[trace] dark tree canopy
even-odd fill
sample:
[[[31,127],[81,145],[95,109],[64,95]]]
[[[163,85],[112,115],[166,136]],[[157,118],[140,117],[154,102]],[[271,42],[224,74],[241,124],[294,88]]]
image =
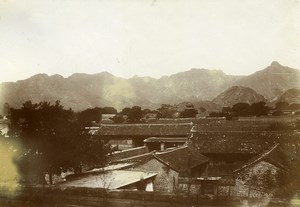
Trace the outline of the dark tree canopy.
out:
[[[232,108],[230,107],[223,107],[222,109],[222,113],[228,114],[232,113]]]
[[[269,111],[270,113],[271,108],[267,106],[265,102],[261,101],[262,102],[253,103],[250,105],[247,103],[238,103],[234,105],[231,107],[223,107],[221,112],[213,112],[209,114],[209,116],[218,117],[226,117],[227,119],[231,119],[238,116],[263,116],[268,115]]]
[[[125,120],[122,114],[120,113],[119,113],[114,116],[115,117],[110,118],[115,124],[119,124],[124,122]]]
[[[172,105],[168,104],[162,104],[160,108],[157,109],[158,115],[157,113],[157,118],[173,118],[173,117],[177,111],[176,107]]]
[[[148,114],[152,112],[151,110],[146,108],[147,109],[143,109],[142,111],[144,115]]]
[[[202,107],[201,107],[198,109],[202,112],[200,113],[204,113],[206,110],[206,108]]]
[[[248,103],[238,103],[232,106],[232,112],[235,114],[233,115],[240,116],[249,116],[249,115],[251,111],[250,106]]]
[[[260,116],[267,115],[270,110],[270,107],[266,106],[266,103],[262,101],[260,102],[251,104],[250,109],[251,107],[251,115]]]
[[[102,113],[105,114],[117,114],[117,110],[113,107],[103,107],[102,109]]]
[[[30,174],[32,169],[36,169],[42,176],[44,172],[48,172],[51,175],[62,170],[79,167],[83,163],[87,164],[96,163],[101,164],[104,160],[104,152],[102,142],[91,137],[89,134],[82,131],[82,127],[79,122],[76,121],[74,112],[71,110],[65,110],[58,100],[53,106],[48,102],[41,102],[37,104],[34,104],[30,101],[26,101],[23,105],[21,109],[11,109],[11,136],[19,136],[23,147],[26,152],[19,164],[20,171],[24,173],[24,179],[28,179],[26,176]],[[35,167],[29,166],[35,163]]]
[[[121,112],[122,115],[128,115],[130,113],[131,109],[130,107],[125,107]]]
[[[141,108],[142,107],[137,106],[133,106],[128,114],[128,121],[131,122],[139,122],[140,120],[143,116],[143,112]]]
[[[88,126],[92,126],[93,121],[94,122],[99,124],[102,118],[102,109],[98,107],[95,108],[91,109],[87,109],[83,111],[79,112],[78,113],[78,120],[81,126],[82,125],[83,127]]]

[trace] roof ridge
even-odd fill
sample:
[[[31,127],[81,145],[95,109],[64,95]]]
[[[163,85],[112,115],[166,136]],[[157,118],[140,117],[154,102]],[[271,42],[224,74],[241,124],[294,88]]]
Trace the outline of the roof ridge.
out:
[[[119,160],[115,160],[118,161],[130,161],[132,159],[137,158],[148,155],[154,154],[156,151],[155,150],[153,151],[142,154],[133,156],[126,158],[121,159]]]
[[[140,123],[138,124],[101,124],[101,127],[110,126],[140,126],[155,125],[191,125],[191,123],[149,123],[151,124],[147,123]]]
[[[172,164],[174,164],[171,159],[170,162],[165,160],[165,159],[162,158],[158,155],[165,155],[168,153],[166,152],[162,153],[164,154],[160,153],[161,154],[155,153],[154,152],[153,157],[165,165],[169,167],[177,172],[181,172],[189,168],[190,167],[194,168],[193,167],[197,166],[197,164],[192,165],[188,167],[186,167],[183,169],[179,169],[175,166]],[[180,146],[182,147],[178,147],[175,149],[173,149],[170,151],[167,152],[173,152],[177,150],[189,149],[188,146],[188,145],[183,146],[185,147]],[[196,155],[199,156],[197,155],[202,156],[200,157],[205,158],[205,161],[201,161],[201,163],[207,162],[210,159],[206,157],[207,156],[201,154],[200,152],[199,154]],[[190,153],[188,154],[192,155],[192,150],[191,152],[190,150],[191,154]],[[197,157],[196,158],[197,160]]]
[[[153,154],[154,158],[161,162],[162,163],[166,165],[172,169],[177,172],[179,172],[179,170],[174,168],[175,167],[171,166],[169,162],[167,162],[160,158],[155,154]]]
[[[251,165],[252,165],[258,161],[264,158],[268,155],[280,145],[281,144],[277,143],[275,144],[270,148],[264,152],[263,152],[260,154],[256,156],[255,156],[246,162],[246,164],[245,164],[241,167],[233,171],[236,172],[237,172]]]
[[[155,155],[160,155],[165,154],[176,151],[176,150],[180,150],[188,147],[188,145],[183,145],[175,148],[171,148],[173,149],[158,152],[155,153]]]
[[[191,132],[194,133],[204,133],[211,132],[209,133],[224,132],[248,132],[255,133],[270,132],[276,133],[281,132],[293,132],[295,131],[287,130],[224,130],[220,131],[216,130],[207,130],[201,131],[203,130],[197,130],[191,129]]]

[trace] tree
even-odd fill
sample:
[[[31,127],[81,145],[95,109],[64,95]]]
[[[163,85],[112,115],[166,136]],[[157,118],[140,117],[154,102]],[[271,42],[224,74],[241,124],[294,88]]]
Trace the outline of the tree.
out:
[[[227,114],[222,112],[211,112],[209,115],[209,117],[226,117]]]
[[[267,105],[266,107],[266,103],[262,101],[260,102],[259,102],[251,104],[250,108],[251,114],[252,115],[258,116],[267,115],[270,110],[270,109]]]
[[[62,170],[79,167],[84,163],[86,164],[97,163],[99,164],[104,162],[104,156],[103,143],[93,138],[87,133],[82,131],[83,126],[78,122],[75,121],[75,113],[71,110],[65,110],[58,100],[53,106],[48,102],[41,102],[38,104],[34,104],[30,101],[26,101],[23,105],[21,109],[11,109],[11,135],[20,137],[24,151],[26,152],[18,164],[19,169],[22,173],[24,179],[29,180],[36,175],[31,172],[36,169],[40,179],[37,179],[37,183],[41,181],[45,171],[49,174],[50,184],[52,184],[52,177],[53,173],[58,173]]]
[[[104,114],[117,114],[117,110],[113,107],[103,107],[102,112]]]
[[[110,118],[115,124],[119,124],[124,122],[125,120],[122,114],[120,113],[119,113],[114,116],[115,117]]]
[[[130,113],[131,109],[130,107],[125,107],[121,112],[122,115],[128,115]]]
[[[128,121],[131,122],[139,122],[142,117],[143,117],[143,113],[141,107],[137,106],[133,106],[128,114]]]
[[[91,109],[87,109],[83,111],[79,112],[78,112],[77,116],[80,123],[80,125],[84,126],[92,126],[93,121],[94,122],[99,124],[102,118],[102,109],[98,107],[95,108]]]
[[[145,115],[146,115],[152,112],[151,110],[146,108],[147,109],[143,109],[142,111],[144,116]]]
[[[251,111],[250,106],[248,103],[238,103],[234,105],[233,104],[232,109],[233,115],[240,116],[249,116]]]
[[[228,115],[232,113],[232,108],[230,107],[223,107],[222,109],[222,113],[227,114],[228,114]]]
[[[173,118],[174,114],[178,112],[176,107],[168,104],[162,104],[160,108],[157,109],[158,112],[157,117],[158,118]]]
[[[198,109],[202,112],[200,113],[203,113],[207,110],[203,107],[201,107]]]

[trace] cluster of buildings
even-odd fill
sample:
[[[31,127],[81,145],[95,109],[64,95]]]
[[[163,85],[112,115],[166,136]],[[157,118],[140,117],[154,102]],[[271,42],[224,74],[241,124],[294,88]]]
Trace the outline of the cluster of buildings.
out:
[[[190,123],[129,124],[104,124],[99,127],[90,129],[90,133],[120,150],[108,155],[109,165],[104,168],[94,169],[87,172],[81,177],[67,181],[59,185],[67,187],[81,187],[138,190],[173,193],[183,193],[216,196],[259,197],[266,196],[272,196],[278,185],[278,174],[283,173],[288,173],[290,167],[295,161],[299,155],[300,145],[300,132],[294,128],[294,121],[284,123],[289,127],[277,129],[272,126],[273,121],[263,120],[241,120],[229,121],[222,119],[200,119]]]

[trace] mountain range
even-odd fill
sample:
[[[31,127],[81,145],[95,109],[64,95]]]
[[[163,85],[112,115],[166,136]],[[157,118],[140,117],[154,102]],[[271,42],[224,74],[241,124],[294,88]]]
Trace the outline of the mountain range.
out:
[[[161,103],[175,104],[188,101],[194,103],[201,102],[207,105],[210,103],[214,104],[213,108],[218,108],[217,105],[221,105],[233,104],[225,101],[227,97],[232,100],[234,95],[230,98],[226,90],[231,88],[231,94],[235,94],[235,101],[248,101],[264,100],[268,102],[276,101],[282,93],[289,89],[300,87],[300,71],[281,65],[277,62],[272,62],[271,65],[264,69],[247,76],[241,76],[227,75],[222,70],[193,69],[168,76],[164,76],[158,79],[149,77],[141,77],[135,76],[128,79],[117,77],[107,72],[103,72],[96,74],[92,74],[76,73],[66,78],[60,75],[55,75],[49,76],[45,74],[38,74],[27,79],[14,82],[4,82],[0,84],[0,104],[3,105],[6,101],[13,107],[17,108],[22,106],[25,101],[30,100],[34,102],[44,101],[42,100],[53,102],[60,99],[61,104],[68,108],[78,111],[88,108],[97,107],[112,106],[120,110],[125,107],[130,107],[136,105],[146,108],[154,109],[159,107]],[[233,91],[239,91],[237,94]]]

